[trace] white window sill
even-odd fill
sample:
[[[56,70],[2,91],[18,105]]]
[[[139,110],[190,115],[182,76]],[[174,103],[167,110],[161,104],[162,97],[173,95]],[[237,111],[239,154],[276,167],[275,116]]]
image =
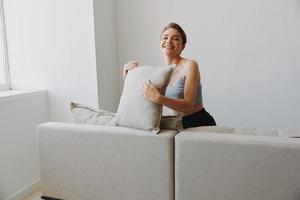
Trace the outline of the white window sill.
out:
[[[32,95],[46,93],[48,92],[45,90],[6,90],[4,91],[0,91],[0,100],[8,99],[22,96]]]

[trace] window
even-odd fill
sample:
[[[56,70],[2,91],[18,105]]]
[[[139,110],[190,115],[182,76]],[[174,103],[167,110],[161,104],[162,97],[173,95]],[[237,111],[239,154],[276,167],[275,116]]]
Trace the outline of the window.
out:
[[[10,88],[9,74],[8,67],[7,45],[6,42],[5,28],[4,17],[2,0],[0,0],[0,91],[2,90],[6,90]]]

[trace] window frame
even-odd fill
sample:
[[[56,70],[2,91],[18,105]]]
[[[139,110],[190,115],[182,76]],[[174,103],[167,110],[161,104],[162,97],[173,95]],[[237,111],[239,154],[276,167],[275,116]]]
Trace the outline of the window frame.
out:
[[[2,37],[0,37],[0,44],[3,44],[1,49],[0,50],[2,54],[4,62],[3,61],[4,67],[4,69],[5,83],[0,83],[0,91],[7,90],[11,89],[10,83],[9,68],[8,55],[7,50],[7,46],[6,33],[4,15],[3,2],[4,1],[0,0],[0,29]]]

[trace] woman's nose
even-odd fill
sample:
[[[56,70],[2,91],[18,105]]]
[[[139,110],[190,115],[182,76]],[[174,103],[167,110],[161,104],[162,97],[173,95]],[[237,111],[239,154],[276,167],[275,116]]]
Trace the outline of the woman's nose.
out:
[[[171,43],[172,41],[171,37],[170,39],[169,37],[167,40],[167,43]]]

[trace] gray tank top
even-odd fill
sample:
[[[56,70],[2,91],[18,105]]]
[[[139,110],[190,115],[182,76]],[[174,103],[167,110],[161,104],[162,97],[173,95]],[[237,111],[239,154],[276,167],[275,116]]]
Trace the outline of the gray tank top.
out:
[[[176,83],[177,84],[171,85],[173,86],[168,86],[166,90],[165,96],[175,99],[183,99],[184,97],[184,93],[185,79],[180,78]],[[197,95],[195,103],[195,105],[201,105],[203,103],[202,96],[202,86],[200,81],[198,85]]]

